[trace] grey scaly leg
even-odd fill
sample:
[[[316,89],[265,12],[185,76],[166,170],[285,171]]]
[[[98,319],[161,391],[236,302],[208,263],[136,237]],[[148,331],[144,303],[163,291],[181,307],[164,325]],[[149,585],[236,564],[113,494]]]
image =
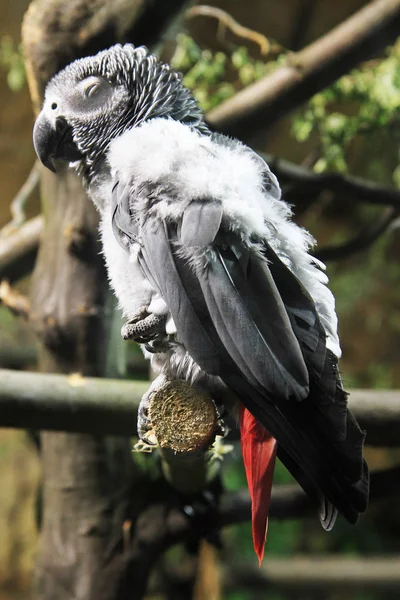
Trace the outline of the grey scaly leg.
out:
[[[149,314],[146,308],[141,308],[132,320],[124,324],[121,329],[121,334],[124,340],[134,340],[140,343],[147,343],[152,340],[156,336],[165,330],[165,324],[167,319],[167,315],[161,315]]]

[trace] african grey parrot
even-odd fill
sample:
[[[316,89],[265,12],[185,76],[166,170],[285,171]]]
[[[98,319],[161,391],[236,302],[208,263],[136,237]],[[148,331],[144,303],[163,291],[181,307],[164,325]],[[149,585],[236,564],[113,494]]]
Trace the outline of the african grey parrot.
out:
[[[257,555],[262,558],[266,529],[275,451],[319,509],[321,522],[326,530],[333,526],[338,510],[353,524],[368,505],[368,470],[362,456],[364,434],[347,408],[347,399],[338,370],[340,352],[334,303],[322,265],[308,254],[313,238],[290,220],[291,210],[281,198],[279,184],[266,163],[249,148],[236,140],[210,132],[190,91],[183,86],[180,76],[143,47],[117,45],[92,57],[77,60],[55,76],[47,86],[44,104],[34,128],[34,145],[40,160],[53,171],[58,160],[70,162],[77,169],[101,215],[100,229],[109,278],[127,320],[122,335],[139,340],[160,376],[153,385],[169,379],[184,379],[210,392],[217,404],[238,405],[243,454],[253,505],[253,534]],[[147,437],[146,396],[142,403],[138,424],[140,437]]]

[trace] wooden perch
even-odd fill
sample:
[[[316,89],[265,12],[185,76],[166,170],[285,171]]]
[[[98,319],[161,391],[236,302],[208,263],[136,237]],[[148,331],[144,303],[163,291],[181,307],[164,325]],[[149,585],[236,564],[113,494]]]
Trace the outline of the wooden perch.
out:
[[[400,585],[400,555],[358,556],[339,556],[335,554],[321,556],[314,554],[305,556],[297,555],[280,558],[272,555],[266,555],[261,568],[256,568],[254,564],[243,561],[239,563],[229,563],[223,571],[223,588],[225,593],[239,598],[243,589],[245,597],[265,599],[272,597],[319,599],[326,598],[327,590],[330,597],[339,598],[363,597],[362,592],[366,592],[368,598],[395,598]],[[169,583],[174,582],[181,588],[184,584],[188,585],[190,574],[179,565],[167,565],[163,572]],[[150,596],[158,598],[164,589],[156,579],[150,586]],[[378,595],[370,595],[375,591]],[[384,595],[386,591],[390,595]]]
[[[211,397],[184,380],[167,381],[152,395],[149,410],[149,416],[153,429],[151,435],[160,448],[161,462],[164,475],[174,488],[183,493],[195,493],[205,488],[210,480],[216,475],[219,469],[215,469],[212,463],[210,449],[215,439],[216,434],[220,432],[217,409]]]
[[[130,436],[136,434],[136,414],[141,397],[148,388],[148,382],[131,382],[109,379],[84,377],[75,373],[69,376],[54,374],[43,374],[27,372],[20,372],[3,369],[0,373],[0,426],[32,429],[88,433],[99,435],[117,435]]]
[[[160,448],[168,449],[176,453],[195,453],[209,448],[213,441],[218,427],[218,417],[216,408],[210,396],[184,380],[176,380],[165,383],[152,397],[149,410],[149,418],[152,424],[155,438]]]
[[[349,405],[353,413],[359,422],[361,427],[367,431],[367,435],[366,444],[376,446],[398,446],[400,442],[399,431],[400,433],[400,396],[398,392],[394,390],[354,390],[350,392]]]
[[[324,594],[328,589],[331,593],[342,591],[348,597],[350,592],[354,593],[365,590],[397,593],[400,587],[400,556],[352,557],[353,556],[340,557],[335,555],[322,557],[313,555],[308,557],[294,556],[288,560],[268,556],[260,569],[236,564],[225,573],[225,582],[229,590],[250,589],[254,592],[269,590],[294,590],[298,593],[316,591]]]
[[[136,434],[136,413],[142,395],[148,390],[149,381],[134,381],[24,372],[0,369],[0,427],[30,428],[98,434],[123,435],[128,436]],[[367,444],[375,446],[396,447],[400,446],[400,392],[396,390],[352,390],[349,399],[349,406],[361,425],[367,432]],[[210,432],[213,421],[213,416],[210,421]]]
[[[208,122],[213,128],[233,136],[243,137],[252,132],[269,127],[277,120],[297,107],[363,61],[375,56],[398,37],[400,26],[400,0],[376,0],[368,4],[324,36],[297,53],[290,54],[285,65],[246,88],[208,113],[207,118]]]

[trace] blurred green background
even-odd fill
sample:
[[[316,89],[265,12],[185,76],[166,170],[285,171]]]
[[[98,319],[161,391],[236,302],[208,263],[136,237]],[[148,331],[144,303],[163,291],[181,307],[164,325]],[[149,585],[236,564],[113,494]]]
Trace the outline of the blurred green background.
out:
[[[255,148],[311,168],[317,172],[336,171],[354,174],[391,186],[400,187],[399,145],[400,69],[400,41],[379,57],[347,75],[295,113],[279,122],[266,134],[261,131],[247,140]],[[261,0],[209,2],[227,11],[240,23],[266,36],[269,51],[267,55],[257,41],[240,37],[217,26],[217,19],[198,16],[186,21],[177,38],[167,40],[162,54],[180,71],[205,110],[211,109],[240,89],[272,70],[284,60],[289,50],[295,51],[323,34],[365,3],[358,0]],[[328,273],[337,304],[343,350],[341,366],[346,388],[399,388],[400,276],[400,236],[393,225],[372,247],[348,259],[328,263]],[[35,447],[26,433],[0,429],[0,600],[28,598],[37,544],[36,499],[40,478],[40,466]],[[28,4],[27,0],[0,0],[0,179],[2,191],[0,198],[0,222],[2,226],[10,220],[9,205],[26,178],[35,160],[31,139],[33,119],[19,46],[21,21]],[[376,503],[356,527],[349,526],[341,518],[329,536],[321,530],[317,519],[270,523],[265,561],[270,556],[288,557],[300,553],[335,553],[365,556],[400,552],[400,516],[396,500]],[[305,197],[294,209],[297,221],[311,231],[321,246],[339,243],[352,237],[380,216],[383,208],[355,203],[351,196],[324,192],[310,202]],[[9,352],[23,348],[25,353],[21,366],[35,369],[33,336],[25,325],[0,307],[0,345]],[[235,600],[296,598],[375,600],[400,597],[400,593],[331,592],[291,593],[226,592],[224,599]],[[227,565],[238,562],[254,564],[250,528],[249,524],[224,531],[223,563]],[[246,485],[238,449],[224,463],[224,479],[228,489],[238,489]],[[400,452],[367,448],[367,458],[372,468],[381,468],[400,462]],[[27,206],[27,217],[39,213],[39,198],[36,192]],[[291,479],[279,464],[275,482],[284,483]],[[22,291],[29,290],[29,279],[18,283]],[[10,366],[4,354],[1,366]],[[286,190],[286,197],[291,201],[291,190]],[[137,350],[131,347],[132,361]]]

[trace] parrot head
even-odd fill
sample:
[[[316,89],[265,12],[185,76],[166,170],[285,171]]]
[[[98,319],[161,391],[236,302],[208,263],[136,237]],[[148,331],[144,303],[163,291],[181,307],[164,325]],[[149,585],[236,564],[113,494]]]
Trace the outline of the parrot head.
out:
[[[89,181],[104,160],[110,142],[125,131],[150,119],[158,117],[171,118],[202,130],[206,129],[201,111],[189,90],[184,87],[179,75],[145,48],[128,44],[114,46],[93,56],[76,60],[53,77],[47,85],[43,106],[34,126],[33,136],[36,153],[43,164],[52,171],[56,170],[57,161],[72,162],[79,161],[81,172]]]

